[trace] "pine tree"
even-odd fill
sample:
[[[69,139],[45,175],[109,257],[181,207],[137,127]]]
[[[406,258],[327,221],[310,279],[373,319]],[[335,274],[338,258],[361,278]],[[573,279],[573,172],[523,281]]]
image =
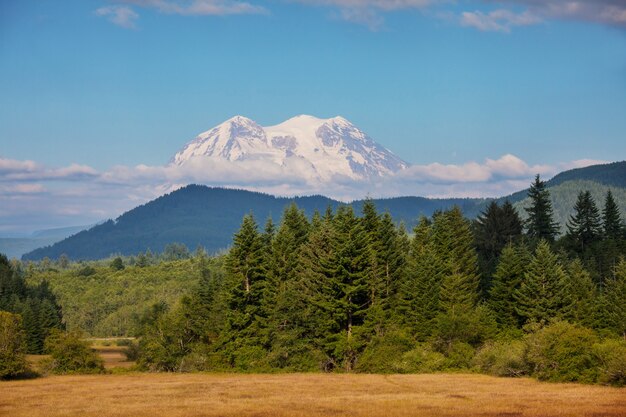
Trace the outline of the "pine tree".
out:
[[[498,264],[492,280],[492,285],[489,291],[489,306],[495,314],[497,322],[502,326],[509,327],[516,327],[521,324],[521,320],[515,309],[515,293],[519,288],[526,272],[530,259],[530,255],[525,245],[516,246],[509,244],[503,250],[500,256]]]
[[[522,221],[511,203],[507,200],[501,208],[495,201],[490,203],[485,211],[481,213],[474,222],[473,227],[476,249],[478,254],[481,267],[481,292],[485,297],[491,285],[490,279],[495,270],[497,261],[500,254],[505,246],[517,240],[522,233],[523,229]]]
[[[544,239],[552,243],[558,233],[559,227],[557,223],[553,220],[553,210],[549,192],[546,188],[545,182],[541,180],[539,175],[537,175],[533,184],[531,184],[528,194],[531,200],[531,206],[525,209],[528,215],[526,226],[528,235],[532,238],[537,240]]]
[[[547,241],[542,240],[538,245],[525,273],[524,278],[519,288],[515,293],[515,299],[517,303],[516,311],[526,322],[547,323],[554,319],[561,318],[567,315],[567,308],[570,304],[569,296],[568,278],[556,255],[551,250]]]
[[[260,345],[260,335],[266,313],[261,310],[266,281],[263,247],[261,237],[257,229],[257,225],[252,215],[245,215],[240,230],[235,234],[232,247],[226,259],[225,266],[229,286],[228,297],[228,312],[225,338],[233,344],[232,348],[236,349],[244,345]]]
[[[573,321],[589,328],[599,327],[597,316],[598,316],[598,298],[597,289],[591,278],[590,274],[586,271],[580,259],[576,259],[569,263],[567,272],[570,280],[570,290],[571,308],[569,314],[569,318]]]
[[[276,233],[276,228],[271,217],[268,217],[265,224],[264,229],[262,236],[262,242],[264,247],[266,251],[271,250],[271,246]]]
[[[281,337],[277,334],[283,331],[290,319],[290,307],[285,304],[287,300],[285,294],[290,286],[289,282],[295,279],[297,264],[301,247],[307,240],[310,229],[310,225],[304,213],[294,203],[285,209],[282,217],[280,226],[272,242],[271,255],[267,257],[267,284],[264,296],[264,304],[263,308],[268,314],[269,339]]]
[[[335,354],[341,358],[346,370],[351,370],[356,360],[359,342],[354,336],[357,327],[362,325],[368,308],[371,302],[368,296],[367,271],[369,264],[368,237],[361,223],[355,216],[350,206],[342,206],[337,211],[333,223],[337,239],[337,252],[335,260],[336,270],[334,280],[336,295],[335,306],[341,313],[341,325],[345,338],[339,339],[335,347]]]
[[[566,236],[572,241],[575,248],[581,253],[592,243],[599,239],[601,232],[601,224],[600,215],[595,203],[589,191],[579,193],[574,209],[574,214],[571,216],[567,226],[568,231]]]
[[[467,291],[467,295],[472,299],[472,305],[479,300],[479,283],[480,279],[477,255],[473,245],[474,240],[469,221],[463,217],[461,210],[457,206],[435,217],[433,225],[433,242],[435,251],[442,259],[443,268],[442,272],[443,280],[448,276],[452,280],[462,280],[463,284],[459,285],[450,283],[454,288],[462,288]]]
[[[603,234],[605,239],[618,240],[624,238],[624,226],[621,219],[621,215],[618,207],[610,190],[609,189],[606,196],[605,203],[602,215]]]
[[[614,276],[606,281],[605,299],[606,316],[609,327],[626,340],[626,260],[621,260],[615,269]]]

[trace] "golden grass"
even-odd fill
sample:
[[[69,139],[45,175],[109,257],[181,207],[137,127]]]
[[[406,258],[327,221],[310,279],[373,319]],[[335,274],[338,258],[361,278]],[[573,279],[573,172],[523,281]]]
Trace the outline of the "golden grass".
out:
[[[547,384],[528,379],[505,379],[479,375],[446,374],[426,375],[354,375],[320,374],[245,375],[229,374],[137,374],[86,376],[57,376],[32,380],[0,382],[0,415],[16,417],[61,416],[186,416],[260,417],[305,416],[580,416],[598,417],[626,416],[626,389],[570,384]]]

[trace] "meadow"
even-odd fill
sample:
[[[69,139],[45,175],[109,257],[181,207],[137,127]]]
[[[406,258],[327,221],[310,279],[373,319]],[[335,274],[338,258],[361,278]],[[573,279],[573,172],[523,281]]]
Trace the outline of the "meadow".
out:
[[[344,374],[278,374],[270,375],[248,374],[226,374],[129,373],[114,375],[72,376],[56,376],[30,380],[0,382],[0,415],[16,417],[59,416],[160,416],[256,416],[288,416],[299,417],[330,416],[599,416],[626,416],[626,390],[622,388],[569,384],[542,383],[528,378],[507,379],[481,375],[459,374],[386,375]]]

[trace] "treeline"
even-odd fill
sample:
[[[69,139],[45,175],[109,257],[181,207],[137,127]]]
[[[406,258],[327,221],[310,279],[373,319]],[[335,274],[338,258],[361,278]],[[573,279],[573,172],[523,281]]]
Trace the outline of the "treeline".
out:
[[[557,231],[546,185],[537,177],[530,190],[531,204],[525,224],[510,203],[493,204],[472,224],[458,208],[436,213],[430,218],[423,217],[410,235],[387,214],[379,214],[371,201],[364,204],[360,217],[348,205],[314,215],[311,221],[294,204],[286,209],[278,227],[269,219],[261,232],[251,215],[245,216],[224,263],[224,278],[211,273],[203,276],[197,288],[172,308],[158,304],[143,318],[144,328],[140,344],[140,364],[151,370],[212,370],[271,371],[280,369],[294,371],[333,370],[375,372],[412,372],[475,368],[502,375],[532,374],[545,379],[620,382],[626,381],[626,345],[619,338],[626,338],[626,263],[624,259],[624,225],[609,193],[601,216],[586,193],[581,194],[566,237],[556,242]]]
[[[76,263],[61,260],[25,265],[27,280],[35,286],[46,280],[63,308],[63,319],[68,330],[83,331],[87,336],[100,337],[123,336],[136,336],[141,327],[142,316],[155,304],[160,303],[175,305],[180,298],[196,286],[201,276],[209,269],[220,274],[222,258],[209,258],[205,252],[200,250],[192,254],[183,245],[174,244],[168,246],[164,252],[160,254],[149,252],[130,257],[117,257],[100,261]]]
[[[0,254],[0,310],[21,315],[21,325],[24,331],[26,348],[29,353],[42,353],[44,346],[44,341],[52,329],[63,329],[62,313],[55,296],[49,288],[47,281],[43,280],[36,286],[27,285],[24,276],[24,272],[21,268],[19,263],[11,264],[5,255]]]

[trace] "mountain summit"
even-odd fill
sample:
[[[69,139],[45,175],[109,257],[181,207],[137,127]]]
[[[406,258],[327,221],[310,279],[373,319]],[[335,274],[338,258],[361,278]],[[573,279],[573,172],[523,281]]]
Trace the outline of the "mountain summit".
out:
[[[293,174],[308,181],[326,181],[342,178],[361,180],[386,176],[408,167],[407,163],[376,142],[349,121],[340,116],[327,119],[323,119],[301,114],[275,126],[263,127],[254,121],[242,116],[236,116],[213,128],[200,134],[173,157],[171,163],[181,166],[192,161],[200,162],[204,159],[216,161],[227,161],[241,163],[266,163],[284,170],[285,174]]]

